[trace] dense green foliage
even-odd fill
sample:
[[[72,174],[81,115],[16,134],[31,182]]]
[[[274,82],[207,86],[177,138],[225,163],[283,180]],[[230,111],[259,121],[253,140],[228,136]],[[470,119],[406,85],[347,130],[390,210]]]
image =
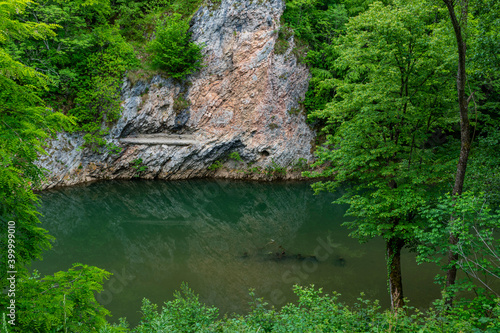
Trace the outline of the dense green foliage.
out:
[[[444,311],[444,304],[439,301],[435,303],[435,307],[423,312],[409,307],[396,313],[382,310],[378,303],[364,299],[362,294],[357,303],[350,308],[339,301],[340,294],[325,295],[313,286],[306,288],[296,286],[294,291],[298,297],[297,304],[287,304],[280,310],[270,308],[264,300],[256,297],[254,291],[249,292],[253,299],[250,305],[252,310],[246,315],[237,315],[225,316],[222,320],[217,317],[218,309],[201,303],[195,293],[184,285],[175,295],[175,300],[166,302],[160,312],[156,305],[145,299],[141,308],[142,318],[138,326],[130,329],[123,319],[119,325],[95,325],[97,332],[134,332],[138,333],[181,332],[324,332],[420,332],[424,333],[447,332],[497,332],[500,327],[500,323],[489,318],[491,312],[498,314],[500,307],[493,305],[483,306],[482,309],[471,309],[465,305],[457,306],[452,313]]]
[[[178,13],[184,18],[189,18],[198,9],[202,2],[201,0],[135,0],[131,1],[127,0],[117,0],[111,3],[117,17],[115,23],[119,25],[123,36],[139,45],[141,45],[148,40],[149,35],[154,29],[155,25],[154,23],[156,19],[166,14]]]
[[[394,299],[402,296],[402,284],[392,280],[401,278],[398,256],[403,245],[418,250],[423,258],[439,263],[447,249],[460,255],[458,265],[464,261],[473,267],[461,267],[464,271],[481,283],[479,273],[498,277],[492,257],[498,256],[498,239],[491,233],[499,217],[486,207],[498,208],[499,157],[498,152],[499,114],[498,103],[498,61],[494,52],[499,51],[500,37],[492,25],[498,21],[498,6],[488,2],[471,2],[473,16],[461,21],[471,50],[467,66],[470,94],[470,118],[473,122],[473,147],[465,187],[476,192],[476,196],[464,196],[464,205],[476,208],[479,192],[485,192],[481,218],[474,218],[471,213],[458,219],[454,198],[446,206],[439,197],[451,190],[459,153],[459,116],[456,99],[456,65],[455,37],[444,5],[416,1],[362,2],[344,2],[325,6],[312,2],[296,2],[284,15],[298,38],[304,38],[311,49],[306,56],[313,75],[304,103],[311,119],[321,128],[326,138],[324,144],[317,148],[317,166],[324,166],[321,172],[305,173],[314,177],[328,177],[312,186],[317,190],[335,191],[339,186],[349,186],[337,203],[350,203],[348,214],[357,218],[347,226],[354,228],[352,235],[364,241],[373,237],[383,236],[387,242],[389,288]],[[328,12],[334,7],[351,16],[345,26],[336,29],[337,37],[331,42],[319,44],[317,36],[326,37],[316,28],[321,21],[318,11]],[[464,238],[448,247],[448,235],[456,233]],[[466,261],[473,255],[481,256],[481,270],[477,261]],[[485,237],[485,242],[471,243],[469,239]],[[495,10],[484,11],[487,5]],[[321,61],[313,61],[319,54]],[[400,287],[393,296],[394,287]],[[431,220],[433,229],[427,228]],[[345,16],[335,15],[336,20]]]
[[[280,310],[270,307],[264,299],[256,297],[254,291],[249,292],[253,299],[250,303],[251,311],[245,315],[232,315],[222,318],[218,317],[218,309],[201,303],[197,295],[184,284],[181,288],[181,292],[176,292],[174,300],[165,302],[160,312],[157,305],[144,298],[141,309],[142,317],[138,327],[130,328],[125,319],[121,319],[119,324],[112,325],[104,321],[105,310],[94,302],[93,294],[81,290],[99,290],[99,283],[105,276],[104,272],[84,266],[78,266],[66,273],[58,273],[55,277],[47,277],[47,283],[57,281],[59,287],[53,288],[35,279],[23,283],[23,287],[29,287],[31,291],[26,290],[31,296],[41,292],[43,296],[37,301],[36,308],[45,310],[36,316],[28,316],[22,323],[31,332],[99,332],[103,333],[120,332],[146,333],[173,332],[348,332],[420,332],[424,333],[475,332],[497,332],[500,328],[500,321],[490,319],[492,314],[498,316],[500,311],[498,304],[485,302],[474,307],[464,303],[456,306],[453,311],[446,311],[443,301],[436,301],[433,307],[423,312],[417,309],[408,307],[395,313],[388,311],[383,311],[377,301],[373,302],[364,298],[362,293],[356,305],[348,306],[339,301],[340,294],[326,295],[313,287],[295,287],[294,291],[298,298],[297,304],[288,303]],[[75,288],[76,282],[87,288]],[[35,307],[33,303],[25,303],[25,307]],[[2,333],[10,332],[1,329]]]
[[[218,309],[213,307],[209,307],[199,302],[198,296],[191,291],[185,283],[181,288],[182,293],[177,291],[174,295],[176,300],[166,302],[161,312],[157,312],[157,305],[151,304],[149,300],[144,299],[141,310],[143,315],[140,323],[135,331],[139,333],[158,332],[197,332],[209,329],[217,319],[218,315]]]
[[[427,222],[425,227],[417,231],[419,260],[435,263],[442,266],[448,254],[447,250],[438,244],[446,244],[450,234],[457,235],[458,240],[457,244],[452,245],[452,251],[459,255],[459,266],[466,276],[459,284],[457,290],[465,289],[470,290],[476,289],[477,294],[484,295],[483,299],[488,298],[493,299],[498,296],[490,285],[491,277],[500,277],[500,244],[495,234],[500,218],[500,214],[492,211],[488,206],[482,195],[475,196],[470,192],[465,192],[458,198],[454,198],[448,194],[440,198],[436,205],[428,205],[421,209],[421,213]],[[448,223],[451,215],[455,217],[452,223]]]
[[[500,23],[500,5],[497,1],[483,0],[471,2],[474,20],[470,23],[474,30],[474,37],[470,41],[470,61],[468,65],[468,71],[470,83],[470,88],[474,93],[473,107],[474,113],[470,116],[474,123],[474,147],[468,173],[469,181],[465,186],[476,193],[485,192],[488,201],[493,207],[500,208],[500,157],[498,148],[500,143],[500,61],[498,54],[500,47],[500,32],[494,27]]]
[[[37,273],[18,281],[17,289],[16,320],[16,332],[91,332],[106,325],[106,317],[110,313],[95,300],[94,292],[101,292],[103,282],[110,274],[98,268],[79,264],[75,264],[66,272],[58,272],[51,276],[40,277]]]
[[[46,75],[48,79],[48,90],[40,96],[52,106],[76,117],[77,123],[74,130],[89,132],[86,138],[87,145],[94,149],[105,144],[101,137],[106,133],[107,124],[117,119],[120,112],[119,88],[125,70],[137,65],[133,49],[122,37],[117,27],[110,24],[108,20],[113,11],[109,0],[89,1],[54,1],[48,0],[30,4],[20,19],[53,23],[57,25],[52,36],[43,39],[33,38],[24,39],[19,42],[11,42],[8,47],[18,60]]]
[[[345,5],[336,1],[322,0],[305,1],[301,0],[287,1],[287,8],[283,15],[284,26],[283,30],[289,29],[293,33],[296,44],[294,53],[300,55],[300,59],[309,65],[312,76],[306,97],[303,103],[307,113],[321,109],[333,98],[335,92],[333,81],[338,75],[332,65],[338,54],[335,48],[336,40],[345,30],[345,25],[348,19],[348,12]],[[307,52],[304,58],[304,48]]]
[[[151,54],[150,58],[151,64],[154,69],[162,69],[167,75],[176,79],[181,79],[199,69],[201,66],[202,55],[200,46],[194,43],[190,42],[190,34],[188,33],[189,23],[182,18],[180,14],[175,13],[167,18],[165,22],[159,21],[156,27],[156,37],[148,44],[147,51]]]
[[[455,157],[429,141],[429,133],[447,128],[454,119],[450,109],[451,92],[441,89],[450,81],[448,40],[439,35],[439,26],[435,28],[435,38],[427,38],[435,12],[424,5],[413,5],[397,4],[390,7],[375,2],[369,10],[349,21],[346,34],[339,43],[336,65],[344,69],[346,74],[342,80],[336,80],[337,93],[335,99],[326,105],[325,109],[315,112],[314,116],[327,119],[326,131],[334,134],[327,137],[327,144],[318,150],[318,164],[332,162],[336,167],[327,169],[318,176],[330,176],[335,172],[335,180],[315,183],[315,188],[333,190],[348,180],[352,186],[338,202],[351,204],[348,214],[358,217],[354,224],[356,236],[365,239],[380,235],[391,237],[394,232],[401,238],[406,238],[409,231],[404,225],[406,221],[411,224],[416,211],[427,199],[430,184],[436,190],[439,183],[451,179],[454,164],[447,163]]]
[[[142,310],[143,315],[140,325],[133,332],[149,333],[156,332],[312,332],[470,332],[494,332],[500,329],[500,323],[487,317],[487,309],[476,312],[468,310],[467,307],[458,307],[454,313],[444,313],[442,303],[437,302],[434,307],[424,313],[412,308],[407,308],[409,315],[402,311],[395,313],[388,311],[382,311],[378,303],[366,300],[361,296],[358,303],[351,307],[342,304],[339,300],[339,294],[323,295],[321,289],[317,290],[313,287],[305,288],[296,286],[294,291],[298,298],[297,304],[287,304],[280,311],[269,307],[264,299],[257,298],[254,291],[249,292],[253,299],[250,304],[251,310],[247,315],[226,317],[217,321],[217,309],[200,303],[197,296],[186,286],[182,286],[182,294],[177,293],[174,301],[166,302],[161,312],[156,312],[156,306],[144,299]],[[492,311],[499,312],[498,306]]]
[[[55,32],[43,39],[33,36],[18,41],[12,40],[7,42],[8,49],[15,59],[47,76],[47,90],[39,96],[54,108],[74,116],[77,122],[73,130],[85,132],[85,145],[96,152],[106,150],[116,152],[115,148],[105,140],[110,124],[118,119],[121,111],[120,98],[120,86],[126,71],[146,70],[151,67],[165,70],[166,75],[176,78],[182,77],[199,69],[201,58],[200,47],[189,42],[188,23],[177,14],[168,16],[164,24],[161,15],[179,11],[187,17],[198,7],[199,2],[179,1],[131,1],[89,0],[71,1],[45,0],[29,3],[18,19],[24,21],[46,22],[52,24]],[[156,38],[149,43],[147,49],[151,53],[150,64],[141,64],[135,52],[134,47],[142,53],[147,41],[153,33],[156,25]],[[138,31],[143,31],[140,36],[136,35]]]
[[[53,25],[20,22],[12,17],[15,12],[22,12],[29,2],[22,0],[0,4],[0,30],[6,34],[0,34],[0,223],[1,229],[0,248],[7,250],[7,223],[11,220],[16,221],[15,232],[16,263],[14,268],[7,269],[7,253],[3,254],[0,263],[0,285],[2,289],[7,283],[6,276],[7,270],[16,270],[21,274],[25,272],[25,266],[36,258],[40,258],[43,250],[51,247],[45,230],[37,226],[39,222],[35,206],[38,200],[31,190],[38,185],[42,177],[42,170],[34,164],[39,154],[43,153],[42,147],[46,139],[58,129],[69,124],[69,120],[45,105],[39,95],[47,86],[47,77],[15,60],[6,51],[5,44],[10,40],[17,40],[31,37],[39,39],[52,34]]]
[[[354,229],[352,235],[363,241],[379,236],[385,238],[388,249],[390,290],[396,290],[401,303],[403,295],[397,261],[401,248],[414,242],[414,230],[419,227],[418,212],[421,206],[433,199],[434,193],[444,190],[442,186],[450,182],[456,164],[453,143],[438,145],[429,140],[432,134],[448,129],[456,119],[452,107],[453,86],[450,64],[453,59],[449,39],[443,31],[439,12],[425,4],[418,4],[396,1],[391,5],[374,2],[368,10],[349,20],[345,34],[338,38],[337,55],[334,66],[345,75],[340,79],[334,80],[336,95],[323,109],[316,111],[310,115],[325,120],[326,126],[322,129],[328,134],[325,145],[317,149],[318,165],[331,163],[332,167],[309,175],[324,177],[334,176],[332,180],[314,183],[315,191],[326,190],[333,191],[348,182],[349,187],[337,202],[350,204],[347,214],[357,218],[347,226]]]

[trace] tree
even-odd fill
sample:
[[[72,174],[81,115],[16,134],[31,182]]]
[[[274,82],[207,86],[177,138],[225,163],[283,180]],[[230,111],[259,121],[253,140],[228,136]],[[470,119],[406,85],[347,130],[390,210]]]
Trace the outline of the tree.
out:
[[[30,1],[25,11],[17,16],[23,21],[44,22],[54,24],[54,32],[43,39],[35,38],[24,38],[9,45],[17,60],[43,73],[50,79],[47,92],[43,96],[46,101],[50,101],[54,108],[62,107],[66,108],[71,107],[71,100],[80,87],[82,74],[86,74],[84,63],[88,56],[94,54],[99,48],[99,38],[95,36],[103,34],[89,32],[106,24],[106,16],[110,14],[110,0],[78,0],[74,1],[62,0],[42,0],[35,2]]]
[[[151,41],[147,46],[147,50],[151,54],[150,58],[151,66],[156,69],[164,70],[170,77],[177,79],[181,79],[188,75],[193,73],[200,68],[202,59],[201,46],[194,43],[190,42],[189,24],[186,20],[182,19],[181,15],[175,13],[168,17],[165,22],[159,21],[156,27],[156,38]]]
[[[17,302],[16,307],[17,317],[15,331],[21,332],[95,332],[107,324],[106,317],[110,315],[109,311],[96,301],[95,294],[103,290],[103,282],[112,274],[99,268],[75,263],[68,271],[61,271],[41,278],[36,271],[30,276],[19,281],[17,287]]]
[[[326,144],[317,150],[318,161],[315,166],[326,166],[323,172],[308,174],[312,176],[333,178],[313,185],[316,191],[324,190],[333,191],[340,186],[348,186],[345,194],[335,203],[346,203],[350,205],[347,214],[356,217],[355,221],[346,224],[354,230],[352,235],[364,241],[380,235],[386,240],[388,277],[392,309],[403,307],[403,294],[400,259],[402,247],[413,243],[414,231],[418,226],[418,210],[450,179],[451,165],[446,149],[454,149],[452,141],[447,141],[443,133],[455,120],[450,110],[452,91],[447,88],[451,79],[449,66],[453,58],[441,23],[442,13],[424,3],[395,1],[393,5],[384,6],[381,2],[373,3],[367,11],[349,21],[345,37],[341,38],[337,49],[340,55],[336,63],[340,71],[345,71],[345,78],[336,81],[337,96],[324,110],[315,112],[313,116],[328,120],[324,131],[328,133]]]
[[[113,153],[119,151],[118,147],[107,142],[103,137],[109,133],[109,124],[118,119],[122,110],[120,85],[123,79],[123,75],[128,68],[138,65],[131,45],[124,41],[116,27],[103,26],[94,29],[94,42],[96,46],[93,54],[89,54],[82,63],[85,75],[81,74],[78,81],[80,85],[74,100],[74,107],[68,113],[77,117],[78,129],[87,133],[84,137],[86,147],[90,148],[95,152],[100,152],[104,146]]]
[[[37,198],[31,189],[37,186],[42,178],[42,170],[34,164],[38,155],[43,153],[43,143],[57,129],[69,124],[68,118],[47,108],[37,94],[47,86],[46,76],[14,60],[4,49],[5,43],[12,39],[19,40],[30,37],[41,39],[53,34],[54,26],[42,23],[26,22],[17,21],[14,17],[17,13],[22,13],[31,0],[17,0],[0,3],[0,225],[1,229],[0,248],[7,249],[7,236],[8,221],[15,221],[15,267],[7,267],[7,256],[3,255],[0,261],[0,286],[3,287],[7,283],[6,276],[8,270],[22,274],[26,265],[33,259],[40,258],[43,250],[50,247],[49,237],[43,229],[37,226],[39,222],[36,210]]]
[[[336,40],[340,35],[345,33],[345,25],[348,19],[347,11],[344,5],[336,3],[330,0],[317,0],[313,1],[295,0],[289,0],[281,19],[286,23],[281,28],[275,48],[275,53],[280,46],[284,46],[285,51],[289,46],[287,34],[283,35],[283,31],[293,32],[295,48],[291,52],[298,54],[299,61],[303,52],[307,50],[305,61],[309,66],[311,75],[308,88],[303,103],[306,113],[324,108],[325,104],[329,102],[334,94],[333,78],[338,76],[333,65],[338,55],[334,45]]]
[[[125,71],[138,65],[132,46],[123,39],[117,26],[113,26],[108,22],[112,13],[110,0],[82,0],[74,1],[44,0],[37,3],[30,3],[25,12],[19,15],[20,19],[56,23],[57,27],[52,35],[44,39],[28,38],[11,42],[9,48],[19,61],[45,74],[48,79],[48,89],[39,95],[55,109],[62,110],[75,117],[77,121],[76,130],[85,132],[85,145],[98,152],[104,147],[116,149],[103,138],[108,132],[108,125],[119,117],[121,109],[120,87]]]
[[[476,193],[485,192],[489,204],[493,207],[500,208],[500,152],[498,148],[500,141],[500,58],[496,55],[500,54],[500,33],[496,27],[500,24],[500,2],[492,0],[478,0],[470,4],[472,17],[469,22],[472,32],[467,42],[467,79],[471,89],[474,93],[471,120],[473,143],[473,148],[470,153],[467,168],[467,178],[464,189]]]
[[[455,0],[443,0],[447,8],[453,28],[456,40],[458,52],[458,66],[456,83],[458,98],[460,121],[461,145],[459,158],[452,195],[459,196],[462,194],[466,171],[471,145],[471,140],[470,125],[468,115],[468,107],[473,95],[467,96],[466,91],[466,42],[465,37],[462,32],[462,28],[466,29],[468,13],[468,0],[461,1],[461,18],[457,18],[455,11]],[[447,273],[446,285],[448,288],[456,283],[457,267],[458,254],[454,252],[452,248],[457,244],[458,240],[456,234],[450,233],[449,240],[450,248],[448,258],[449,267]],[[450,224],[456,223],[453,214],[451,217]],[[453,298],[449,298],[450,305]]]
[[[500,297],[500,290],[497,283],[492,283],[492,279],[498,282],[500,278],[500,242],[495,234],[500,218],[500,214],[492,211],[488,206],[482,195],[475,196],[472,192],[464,192],[459,196],[448,194],[438,199],[437,205],[427,206],[422,209],[422,214],[427,221],[426,228],[418,231],[417,236],[419,240],[419,260],[433,262],[443,267],[450,250],[458,256],[455,263],[465,274],[469,282],[463,286],[469,290],[475,289],[476,294],[485,303],[495,304],[495,300],[485,298],[489,294],[496,298]],[[457,241],[455,244],[446,246],[450,234],[454,235]],[[486,292],[482,295],[478,295],[481,288]],[[448,223],[451,215],[454,219],[453,223]],[[445,298],[445,302],[449,302],[449,298]],[[472,284],[477,281],[477,285]]]

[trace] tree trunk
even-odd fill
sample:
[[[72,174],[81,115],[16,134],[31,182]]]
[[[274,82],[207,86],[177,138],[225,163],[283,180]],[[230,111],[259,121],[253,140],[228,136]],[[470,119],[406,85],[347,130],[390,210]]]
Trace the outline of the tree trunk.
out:
[[[401,269],[401,263],[400,259],[401,255],[401,250],[404,246],[404,242],[401,238],[393,237],[386,241],[387,255],[388,273],[389,279],[389,283],[391,302],[391,307],[393,311],[403,307],[404,303],[403,297],[403,291]]]
[[[452,195],[461,195],[463,188],[468,158],[471,144],[470,131],[470,126],[468,116],[468,106],[470,97],[466,97],[465,89],[466,83],[466,72],[465,68],[466,60],[466,42],[462,33],[462,28],[456,16],[453,0],[443,0],[448,10],[456,38],[458,50],[458,62],[457,87],[460,117],[461,139],[461,147],[459,160]],[[449,287],[455,284],[457,272],[457,267],[455,263],[458,259],[458,255],[449,249],[448,260],[449,267],[447,274],[446,286]],[[462,21],[465,27],[467,22],[468,6],[468,0],[462,0]],[[450,246],[456,245],[459,239],[454,235],[450,233],[449,242]],[[447,304],[451,305],[453,299],[449,297]],[[452,215],[450,223],[453,223],[454,218]]]

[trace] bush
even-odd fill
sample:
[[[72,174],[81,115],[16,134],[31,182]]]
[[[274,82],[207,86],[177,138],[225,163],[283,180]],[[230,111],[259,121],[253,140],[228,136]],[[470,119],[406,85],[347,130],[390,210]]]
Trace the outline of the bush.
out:
[[[187,284],[183,283],[181,287],[181,291],[174,292],[175,300],[166,302],[161,312],[157,312],[157,305],[152,303],[146,299],[143,300],[141,311],[143,315],[140,323],[135,331],[138,333],[163,332],[195,332],[212,331],[208,329],[217,319],[218,313],[218,309],[214,307],[209,307],[201,303],[198,296],[189,288]]]
[[[213,164],[208,167],[208,170],[214,171],[215,170],[222,168],[223,166],[222,162],[218,160],[216,160]]]
[[[8,327],[6,321],[0,317],[0,333],[19,332],[89,332],[112,333],[118,332],[149,333],[176,332],[182,333],[201,332],[277,332],[282,333],[297,332],[407,332],[436,333],[465,332],[500,332],[500,306],[498,299],[493,302],[487,302],[481,297],[471,300],[466,304],[455,305],[452,309],[448,308],[443,299],[434,302],[434,308],[423,311],[407,306],[396,313],[382,309],[378,302],[365,299],[363,293],[354,306],[349,306],[339,301],[340,294],[334,292],[330,295],[324,294],[321,288],[294,286],[294,293],[299,297],[296,304],[288,303],[280,309],[273,308],[262,298],[258,298],[253,290],[250,291],[250,312],[243,315],[227,315],[221,318],[217,308],[203,304],[187,284],[183,283],[180,291],[174,293],[175,299],[164,303],[162,309],[145,298],[141,308],[142,317],[138,326],[130,329],[125,319],[120,319],[120,323],[112,325],[104,319],[110,313],[96,302],[93,293],[102,290],[102,283],[110,274],[93,266],[77,265],[67,272],[60,272],[42,279],[35,276],[22,282],[19,289],[21,301],[18,305],[19,317],[19,327]]]
[[[292,166],[292,171],[298,172],[299,171],[306,171],[309,169],[309,165],[307,159],[303,158],[299,158]]]
[[[134,160],[130,162],[130,166],[134,169],[135,169],[135,173],[133,177],[139,177],[145,172],[148,170],[148,166],[144,165],[143,162],[142,158],[137,158],[139,159],[134,159]]]
[[[16,310],[15,325],[8,324],[4,321],[11,318],[0,318],[2,320],[0,332],[93,332],[107,326],[106,316],[110,315],[109,311],[96,301],[95,294],[103,290],[102,284],[112,274],[96,267],[79,264],[75,264],[67,271],[61,271],[41,278],[36,271],[29,277],[20,279],[16,287]],[[0,298],[0,307],[6,310],[7,298]]]
[[[217,308],[207,306],[200,302],[198,297],[184,283],[181,288],[182,293],[176,292],[174,301],[166,302],[161,312],[155,305],[144,299],[142,309],[143,317],[135,332],[141,333],[166,332],[277,332],[282,333],[297,332],[411,332],[434,333],[465,332],[497,332],[500,328],[498,318],[499,305],[493,306],[488,310],[476,303],[473,308],[465,307],[455,307],[451,312],[447,310],[443,300],[435,301],[435,307],[424,312],[407,306],[396,313],[387,310],[383,311],[377,301],[365,300],[363,293],[354,306],[347,306],[338,300],[340,294],[334,293],[330,295],[323,294],[322,290],[311,287],[294,286],[294,291],[299,299],[297,304],[287,304],[280,310],[272,308],[264,299],[256,297],[255,292],[251,290],[251,311],[245,315],[233,315],[217,320]]]
[[[190,41],[189,25],[187,21],[183,19],[180,14],[173,14],[164,22],[159,21],[156,27],[156,38],[147,44],[147,50],[150,54],[150,64],[153,69],[159,69],[165,71],[171,78],[181,79],[188,75],[193,73],[201,67],[202,53],[201,54],[202,47]]]
[[[267,166],[265,169],[265,173],[267,177],[275,176],[279,177],[280,176],[285,176],[287,171],[285,167],[280,166],[273,158],[272,161],[271,165]]]
[[[233,152],[229,154],[229,158],[232,159],[237,160],[235,161],[243,162],[242,158],[241,157],[238,152]]]

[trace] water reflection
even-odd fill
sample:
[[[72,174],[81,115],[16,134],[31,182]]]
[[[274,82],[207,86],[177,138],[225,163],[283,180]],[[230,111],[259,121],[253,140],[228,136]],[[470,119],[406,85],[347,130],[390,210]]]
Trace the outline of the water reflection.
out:
[[[363,291],[371,297],[380,299],[387,306],[383,242],[375,241],[362,245],[348,237],[348,230],[341,226],[345,207],[331,204],[335,197],[329,193],[314,197],[308,183],[252,183],[221,181],[192,180],[188,181],[115,181],[42,192],[43,225],[56,239],[53,250],[46,253],[44,261],[33,266],[46,274],[68,268],[75,262],[98,266],[114,273],[114,277],[107,282],[99,298],[116,317],[127,316],[133,324],[138,321],[141,298],[146,297],[159,304],[170,298],[184,280],[199,294],[202,301],[219,307],[222,312],[243,312],[247,310],[249,287],[256,288],[258,296],[264,296],[278,307],[294,299],[291,286],[295,283],[306,285],[313,283],[329,292],[335,290],[344,294],[343,300],[352,301]],[[412,258],[407,255],[407,273],[405,277],[407,296],[412,297],[411,280],[428,280],[429,295],[419,295],[417,305],[425,305],[439,293],[431,283],[434,272],[410,265]]]

